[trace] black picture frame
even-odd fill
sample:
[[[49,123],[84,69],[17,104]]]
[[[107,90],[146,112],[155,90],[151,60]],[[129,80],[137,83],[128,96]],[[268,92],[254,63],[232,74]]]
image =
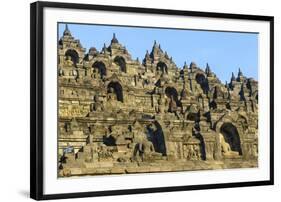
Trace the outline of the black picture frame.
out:
[[[30,197],[37,200],[70,198],[85,197],[101,196],[116,195],[133,194],[178,191],[197,190],[236,187],[270,185],[274,185],[274,79],[274,17],[270,16],[246,15],[224,13],[204,12],[187,11],[179,10],[157,9],[113,6],[96,5],[51,2],[35,2],[30,5],[31,16],[30,21],[30,45],[31,49],[30,60],[31,64],[30,75],[30,91],[31,95],[30,100],[30,158]],[[160,187],[137,189],[87,192],[45,195],[43,192],[43,130],[44,127],[43,122],[43,64],[43,35],[44,31],[43,26],[44,20],[43,9],[47,7],[52,8],[89,10],[112,11],[118,11],[134,13],[159,14],[170,16],[176,15],[185,16],[192,16],[216,18],[261,21],[266,21],[270,23],[270,109],[270,129],[269,133],[270,143],[270,179],[263,181],[254,181],[234,183],[206,184],[200,185],[165,187]]]

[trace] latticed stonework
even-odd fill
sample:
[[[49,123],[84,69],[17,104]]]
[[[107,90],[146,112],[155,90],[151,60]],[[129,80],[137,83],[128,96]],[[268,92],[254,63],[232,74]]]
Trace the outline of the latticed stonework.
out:
[[[229,83],[222,84],[208,65],[204,71],[194,63],[178,68],[169,55],[161,49],[160,45],[155,42],[151,52],[147,51],[142,61],[132,58],[125,46],[121,45],[114,34],[109,46],[104,45],[100,52],[95,48],[90,48],[88,53],[74,37],[66,25],[64,33],[58,44],[58,103],[59,107],[58,140],[58,176],[68,176],[129,173],[154,172],[231,168],[258,167],[258,81],[245,77],[240,70],[236,78],[233,73]]]

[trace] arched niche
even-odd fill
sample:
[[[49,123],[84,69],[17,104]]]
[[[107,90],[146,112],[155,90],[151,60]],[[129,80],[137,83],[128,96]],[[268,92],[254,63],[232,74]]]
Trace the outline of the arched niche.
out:
[[[104,63],[100,61],[96,61],[92,66],[93,68],[97,70],[100,76],[100,78],[104,78],[106,75],[106,67]]]
[[[220,131],[224,138],[225,142],[227,142],[229,145],[232,151],[235,151],[239,153],[239,155],[242,155],[241,144],[240,137],[237,128],[231,123],[223,123],[221,127],[220,126]]]
[[[65,54],[66,57],[70,57],[71,59],[71,60],[75,66],[76,66],[76,65],[79,61],[79,55],[76,50],[72,49],[68,49],[65,53]]]
[[[168,86],[167,88],[166,86],[165,92],[166,96],[171,99],[174,98],[172,99],[176,102],[177,106],[180,106],[181,105],[179,100],[178,99],[178,94],[177,90],[173,87]]]
[[[127,71],[126,67],[126,63],[125,59],[121,56],[116,56],[114,59],[114,63],[118,65],[121,71],[126,73]]]
[[[116,139],[111,135],[107,136],[103,136],[103,144],[105,144],[107,146],[116,146]]]
[[[160,153],[164,156],[168,155],[167,154],[166,148],[165,139],[164,133],[160,124],[156,121],[147,126],[147,132],[148,130],[147,136],[148,134],[148,139],[153,143],[154,149],[156,152]]]
[[[209,103],[209,107],[212,109],[217,109],[217,104],[214,100]]]
[[[161,71],[163,74],[167,74],[168,73],[168,69],[166,64],[163,62],[158,62],[156,68],[157,71]]]
[[[113,81],[109,83],[107,87],[107,92],[110,93],[114,93],[117,101],[123,102],[123,91],[122,87],[120,83],[116,81]]]
[[[207,94],[209,90],[209,86],[208,81],[204,75],[205,74],[199,73],[198,73],[195,78],[197,83],[198,83],[205,94]]]

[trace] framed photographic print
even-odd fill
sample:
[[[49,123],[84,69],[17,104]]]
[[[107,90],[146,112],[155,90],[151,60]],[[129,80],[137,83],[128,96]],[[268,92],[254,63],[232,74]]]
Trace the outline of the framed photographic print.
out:
[[[31,4],[31,197],[36,200],[127,194],[163,192],[264,185],[273,185],[273,26],[274,18],[270,16],[262,16],[174,10],[47,2],[36,2]]]

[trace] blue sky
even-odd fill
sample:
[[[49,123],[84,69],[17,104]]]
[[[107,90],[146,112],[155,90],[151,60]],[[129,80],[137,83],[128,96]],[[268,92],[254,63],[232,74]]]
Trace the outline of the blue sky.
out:
[[[237,76],[238,68],[240,68],[245,76],[255,78],[253,79],[258,80],[258,34],[249,33],[220,32],[170,29],[148,28],[127,27],[117,26],[89,25],[79,24],[68,24],[69,30],[76,39],[80,39],[82,46],[88,50],[93,46],[100,50],[102,49],[104,43],[109,46],[114,32],[119,42],[120,43],[125,46],[135,60],[138,56],[141,61],[144,57],[146,50],[151,51],[155,39],[161,46],[162,50],[167,51],[168,55],[173,57],[174,61],[178,67],[182,67],[185,61],[189,64],[193,61],[200,67],[205,69],[207,61],[208,62],[212,70],[219,78],[222,82],[229,81],[233,71]],[[66,25],[60,22],[59,27],[59,37],[61,37]]]

